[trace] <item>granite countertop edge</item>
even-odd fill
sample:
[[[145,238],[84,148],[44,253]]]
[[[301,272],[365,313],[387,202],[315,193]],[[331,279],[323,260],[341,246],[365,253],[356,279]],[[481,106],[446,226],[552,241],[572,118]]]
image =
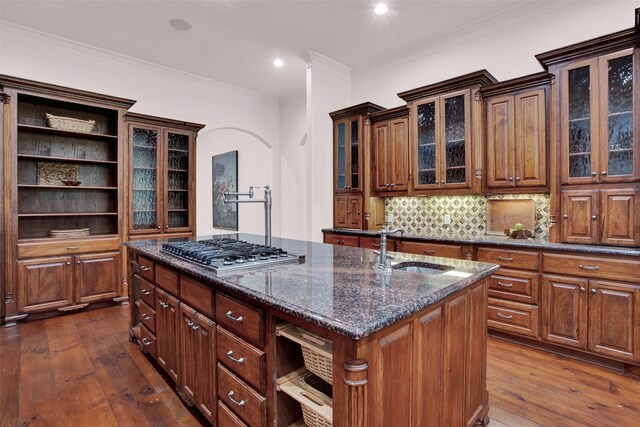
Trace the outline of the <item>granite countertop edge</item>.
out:
[[[311,323],[328,330],[355,340],[364,338],[399,321],[440,302],[449,296],[492,274],[500,268],[497,264],[481,263],[487,265],[482,271],[475,273],[433,293],[413,301],[391,315],[375,319],[357,326],[344,323],[338,320],[318,315],[302,307],[248,288],[224,281],[224,276],[220,277],[211,276],[212,271],[194,264],[187,271],[179,260],[169,255],[165,255],[149,249],[135,245],[136,242],[125,242],[124,245],[152,260],[175,268],[191,277],[207,284],[213,284],[223,291],[232,291],[249,299]]]
[[[540,239],[512,239],[507,237],[487,235],[463,236],[458,237],[452,236],[432,235],[426,234],[405,234],[403,237],[398,234],[391,236],[395,238],[417,241],[483,245],[524,248],[572,252],[578,252],[608,255],[631,256],[640,257],[640,248],[628,247],[620,247],[596,245],[583,245],[577,244],[555,243]],[[352,229],[348,229],[326,228],[321,231],[346,235],[370,237],[380,237],[379,231],[372,231]]]

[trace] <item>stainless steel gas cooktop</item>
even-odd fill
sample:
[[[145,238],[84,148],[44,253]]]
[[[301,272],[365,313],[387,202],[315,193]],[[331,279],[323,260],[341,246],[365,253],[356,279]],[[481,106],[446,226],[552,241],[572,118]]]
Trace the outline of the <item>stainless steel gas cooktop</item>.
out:
[[[166,243],[162,244],[162,252],[214,269],[219,272],[238,271],[249,271],[284,264],[303,263],[306,257],[290,254],[282,249],[230,238],[212,238],[214,239]]]

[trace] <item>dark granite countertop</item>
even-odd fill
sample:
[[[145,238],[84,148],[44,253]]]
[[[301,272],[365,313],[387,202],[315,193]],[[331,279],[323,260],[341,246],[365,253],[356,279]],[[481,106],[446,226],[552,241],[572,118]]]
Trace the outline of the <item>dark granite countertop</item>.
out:
[[[398,233],[391,237],[419,241],[449,243],[482,245],[482,244],[495,246],[560,251],[577,252],[606,255],[631,256],[640,257],[640,248],[628,247],[619,247],[599,245],[587,245],[556,243],[552,243],[547,240],[535,238],[525,239],[513,239],[506,236],[479,234],[473,234],[454,236],[438,234],[423,233],[419,234],[406,234],[401,237]],[[324,229],[321,231],[348,235],[374,237],[380,234],[375,231],[370,231],[350,229]]]
[[[230,290],[254,300],[353,339],[359,339],[396,322],[435,303],[485,277],[498,269],[498,265],[460,260],[396,253],[394,263],[417,261],[450,266],[454,269],[441,274],[425,275],[396,270],[389,276],[380,275],[373,267],[376,257],[372,250],[277,238],[273,238],[273,246],[279,247],[293,254],[305,255],[305,263],[288,265],[246,273],[225,273],[218,275],[216,271],[161,252],[162,240],[132,241],[124,244],[144,256],[184,272],[202,282],[216,285],[219,290]],[[240,234],[240,239],[260,243],[264,242],[264,236]],[[176,241],[189,239],[167,239]]]

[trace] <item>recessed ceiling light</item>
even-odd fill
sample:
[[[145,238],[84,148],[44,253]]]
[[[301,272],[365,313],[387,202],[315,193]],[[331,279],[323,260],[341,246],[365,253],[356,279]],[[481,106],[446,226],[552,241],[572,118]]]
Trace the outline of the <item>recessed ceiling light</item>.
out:
[[[178,18],[175,18],[170,20],[170,25],[175,29],[181,31],[189,31],[193,29],[193,24],[187,20]]]
[[[386,12],[387,14],[388,9],[387,5],[384,3],[379,3],[375,6],[375,10],[374,8],[375,13],[379,15],[384,15]]]
[[[278,58],[279,59],[275,59],[273,63],[274,66],[279,68],[283,67],[284,63],[283,60]]]

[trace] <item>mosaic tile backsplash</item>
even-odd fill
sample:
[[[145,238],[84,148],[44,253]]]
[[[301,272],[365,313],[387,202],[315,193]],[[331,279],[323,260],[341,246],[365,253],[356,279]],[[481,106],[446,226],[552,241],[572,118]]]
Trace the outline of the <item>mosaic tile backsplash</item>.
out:
[[[537,221],[535,237],[548,240],[550,208],[550,194],[518,194],[518,195],[464,196],[401,197],[390,197],[385,199],[385,213],[389,226],[403,228],[407,234],[422,235],[443,235],[455,237],[467,237],[485,233],[487,199],[531,199],[535,200]],[[451,224],[447,225],[442,224],[445,213],[451,216]]]

